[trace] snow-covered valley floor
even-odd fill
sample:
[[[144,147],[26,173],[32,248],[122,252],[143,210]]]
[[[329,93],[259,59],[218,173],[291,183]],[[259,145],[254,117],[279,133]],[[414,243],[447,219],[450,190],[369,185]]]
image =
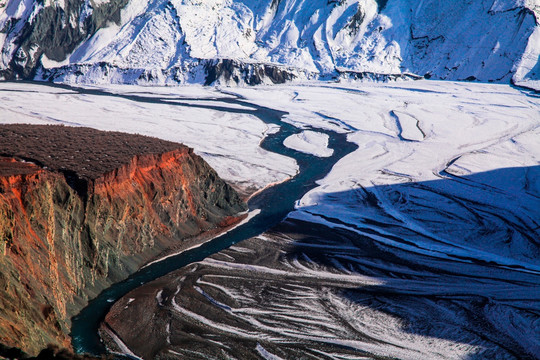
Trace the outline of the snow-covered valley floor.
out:
[[[540,359],[540,98],[505,85],[427,81],[380,84],[314,83],[246,88],[154,87],[113,86],[82,91],[43,84],[0,83],[0,122],[53,123],[141,133],[189,144],[222,175],[247,193],[295,175],[297,167],[294,160],[262,150],[258,145],[265,134],[277,130],[253,116],[249,103],[287,112],[283,119],[299,128],[298,135],[287,139],[285,146],[321,157],[331,153],[324,135],[316,129],[327,129],[348,134],[348,140],[357,144],[359,149],[341,159],[315,189],[299,199],[288,219],[273,230],[142,287],[119,301],[113,310],[118,323],[129,323],[129,332],[138,325],[151,330],[162,355],[195,358],[204,353],[215,358],[304,358],[497,359]],[[156,317],[137,325],[137,315],[151,306],[155,308]],[[216,99],[244,97],[244,105]],[[113,329],[122,337],[122,326]]]

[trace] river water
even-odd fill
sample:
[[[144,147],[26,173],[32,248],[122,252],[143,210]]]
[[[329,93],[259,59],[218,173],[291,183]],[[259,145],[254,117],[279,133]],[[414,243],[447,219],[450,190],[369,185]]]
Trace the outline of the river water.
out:
[[[172,102],[170,97],[166,99],[133,95],[120,95],[101,91],[67,87],[71,90],[93,95],[122,97],[134,101],[183,106],[191,106],[235,113],[251,114],[268,124],[278,124],[281,130],[273,134],[269,134],[262,142],[260,146],[266,150],[296,159],[299,166],[299,172],[294,178],[266,189],[251,198],[248,203],[250,211],[260,208],[260,213],[248,222],[221,236],[215,238],[199,247],[165,259],[141,269],[122,282],[116,284],[105,290],[88,304],[79,314],[72,319],[72,345],[76,352],[81,353],[103,354],[106,350],[98,335],[98,327],[113,304],[124,295],[140,286],[194,262],[199,261],[236,243],[261,234],[281,222],[294,207],[294,203],[316,185],[316,181],[324,177],[338,160],[357,149],[357,145],[347,141],[346,134],[327,131],[321,131],[329,135],[329,147],[335,151],[331,157],[321,158],[286,148],[282,142],[289,136],[302,130],[282,121],[285,112],[252,104],[239,98],[211,99],[215,102],[222,102],[224,106],[211,106],[196,103],[198,99],[189,99],[190,104],[183,104],[187,99],[180,98],[178,102]],[[247,106],[254,109],[231,109],[227,104]]]

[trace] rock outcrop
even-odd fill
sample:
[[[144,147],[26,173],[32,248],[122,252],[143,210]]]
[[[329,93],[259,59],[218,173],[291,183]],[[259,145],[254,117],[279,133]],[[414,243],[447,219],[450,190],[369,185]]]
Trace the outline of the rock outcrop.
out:
[[[230,218],[245,210],[245,206],[231,187],[221,180],[209,166],[189,148],[182,145],[142,136],[59,126],[1,125],[0,130],[0,276],[0,344],[16,346],[33,355],[50,343],[70,348],[70,318],[78,312],[87,301],[109,285],[125,278],[146,262],[168,248],[181,245],[183,239],[231,222]]]

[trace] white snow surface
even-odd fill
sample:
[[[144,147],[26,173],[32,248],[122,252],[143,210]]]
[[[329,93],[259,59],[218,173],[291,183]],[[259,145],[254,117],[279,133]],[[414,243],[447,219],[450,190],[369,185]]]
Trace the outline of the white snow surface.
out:
[[[323,84],[316,86],[290,86],[246,88],[234,90],[254,103],[271,103],[276,108],[288,111],[287,121],[301,127],[308,125],[350,133],[347,138],[358,145],[359,149],[338,161],[330,173],[299,201],[290,217],[313,222],[319,222],[332,227],[342,227],[376,239],[383,244],[442,258],[459,257],[492,261],[503,266],[521,266],[527,271],[540,272],[540,265],[536,252],[525,238],[534,234],[509,233],[489,236],[488,229],[500,226],[490,213],[498,214],[517,224],[526,224],[531,229],[538,229],[540,222],[538,216],[540,185],[540,99],[504,85],[427,81],[418,81],[384,85],[378,84],[351,85]],[[378,235],[370,234],[370,221],[385,222],[389,225],[412,230],[416,235],[389,230]],[[460,199],[476,202],[479,208],[469,208]],[[403,243],[393,239],[411,235],[411,243]],[[486,186],[498,189],[492,193],[484,192]],[[376,208],[368,206],[367,201],[377,201]],[[426,188],[421,194],[414,186]],[[449,212],[460,218],[448,217]],[[475,216],[486,217],[480,222]]]
[[[328,144],[329,136],[323,133],[307,130],[300,133],[289,136],[284,142],[285,146],[291,149],[310,154],[320,157],[330,157],[333,153],[333,149],[328,148]]]
[[[351,229],[364,235],[371,228],[370,221],[386,221],[388,226],[404,228],[415,233],[414,240],[406,244],[393,239],[411,235],[386,230],[374,236],[381,244],[439,257],[472,258],[535,272],[540,271],[538,259],[527,238],[532,235],[519,231],[521,225],[537,230],[540,221],[535,214],[539,207],[540,121],[540,99],[506,85],[426,81],[388,84],[346,84],[313,82],[300,85],[267,86],[221,91],[217,88],[109,86],[96,93],[38,84],[0,83],[0,118],[2,123],[53,123],[145,134],[183,143],[191,147],[214,167],[223,178],[251,191],[288,179],[297,172],[294,160],[260,149],[259,144],[266,132],[276,131],[250,114],[237,112],[250,108],[249,104],[259,104],[288,112],[284,120],[302,129],[309,127],[348,133],[348,139],[359,146],[358,150],[341,159],[319,185],[299,200],[291,217]],[[287,145],[320,156],[330,155],[325,134],[305,130],[286,140]],[[493,214],[498,214],[518,227],[510,233],[485,239],[497,221]],[[242,106],[220,102],[216,98],[231,97],[236,94],[248,99]],[[365,201],[377,202],[377,207],[366,206]],[[473,203],[472,207],[463,203],[463,197]],[[486,187],[499,190],[486,193]],[[448,212],[459,218],[447,217]]]

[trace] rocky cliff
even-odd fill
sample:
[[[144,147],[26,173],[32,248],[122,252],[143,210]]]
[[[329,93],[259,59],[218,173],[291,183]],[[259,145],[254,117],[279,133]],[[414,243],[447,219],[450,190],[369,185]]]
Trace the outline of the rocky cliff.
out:
[[[0,343],[21,348],[33,355],[50,343],[69,347],[70,318],[78,312],[87,301],[110,284],[119,281],[167,248],[181,245],[183,239],[220,226],[245,209],[237,195],[204,161],[185,146],[142,136],[103,132],[91,129],[56,126],[2,125],[0,131],[0,216]]]

